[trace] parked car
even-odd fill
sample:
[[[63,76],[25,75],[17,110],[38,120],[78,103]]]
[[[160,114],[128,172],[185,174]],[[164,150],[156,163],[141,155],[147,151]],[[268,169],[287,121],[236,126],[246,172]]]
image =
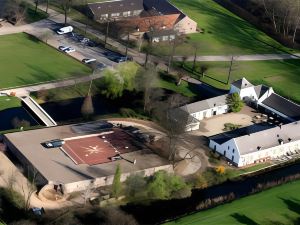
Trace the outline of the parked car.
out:
[[[66,26],[68,27],[63,27],[58,30],[57,29],[57,34],[61,35],[64,34],[69,33],[73,31],[73,27],[71,26]]]
[[[47,141],[41,144],[45,147],[48,148],[54,148],[61,147],[65,142],[64,140],[56,139],[48,141]]]
[[[89,42],[89,39],[84,37],[84,38],[79,41],[84,44],[85,44]]]
[[[90,47],[96,47],[97,45],[95,42],[91,41],[90,41],[86,44]]]
[[[62,51],[66,50],[67,49],[71,47],[68,46],[59,46],[58,49]]]
[[[64,50],[62,50],[66,53],[71,53],[76,51],[74,48],[70,47],[68,48]]]
[[[112,61],[117,62],[117,63],[124,62],[130,60],[132,60],[132,57],[122,55],[117,53],[111,52],[106,52],[104,53],[103,53],[106,57]]]
[[[86,58],[82,60],[83,63],[88,64],[89,64],[96,61],[96,59],[92,58]]]
[[[101,70],[105,69],[107,66],[107,65],[101,62],[100,61],[97,65],[97,68]]]

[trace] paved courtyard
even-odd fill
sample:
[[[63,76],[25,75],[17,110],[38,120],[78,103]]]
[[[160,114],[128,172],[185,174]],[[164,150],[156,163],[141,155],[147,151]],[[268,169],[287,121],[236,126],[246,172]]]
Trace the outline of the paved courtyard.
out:
[[[225,132],[224,131],[224,124],[226,123],[230,123],[238,125],[240,125],[243,127],[248,126],[253,124],[252,120],[254,116],[259,115],[261,115],[261,113],[256,112],[254,109],[247,106],[245,106],[240,112],[236,113],[229,113],[220,115],[205,119],[201,121],[200,122],[200,129],[192,132],[193,134],[203,136],[210,136]]]

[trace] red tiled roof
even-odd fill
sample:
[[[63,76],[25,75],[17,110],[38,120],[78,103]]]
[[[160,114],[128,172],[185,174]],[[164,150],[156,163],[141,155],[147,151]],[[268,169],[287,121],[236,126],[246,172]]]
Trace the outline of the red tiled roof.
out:
[[[155,30],[169,29],[167,30],[173,29],[173,28],[180,14],[173,14],[169,15],[152,16],[148,17],[141,17],[128,19],[116,22],[117,26],[118,26],[124,29],[124,28],[128,28],[135,29],[140,32],[145,32],[150,31],[152,27]]]

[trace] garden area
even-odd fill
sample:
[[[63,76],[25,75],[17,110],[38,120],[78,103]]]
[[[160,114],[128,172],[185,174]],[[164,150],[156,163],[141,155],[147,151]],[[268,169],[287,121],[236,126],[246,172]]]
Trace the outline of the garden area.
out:
[[[0,37],[0,73],[3,77],[1,80],[0,88],[6,88],[24,85],[29,85],[42,82],[48,82],[50,81],[78,76],[88,75],[91,71],[91,69],[74,59],[59,52],[55,49],[49,46],[35,38],[25,33],[20,33],[18,34],[6,35]]]
[[[268,225],[279,224],[299,224],[300,200],[299,187],[300,189],[300,180],[290,183],[281,185],[254,195],[233,201],[233,202],[222,205],[215,208],[193,214],[165,224],[167,225],[178,224],[183,225],[187,224],[191,225],[218,224],[251,224],[255,225],[262,224]]]

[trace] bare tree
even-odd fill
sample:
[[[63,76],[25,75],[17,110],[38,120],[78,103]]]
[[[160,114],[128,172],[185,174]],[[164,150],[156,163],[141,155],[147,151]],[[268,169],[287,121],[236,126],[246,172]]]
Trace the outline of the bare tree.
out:
[[[181,35],[176,33],[175,38],[171,41],[172,45],[170,46],[172,46],[169,57],[167,71],[169,73],[171,65],[172,65],[173,59],[175,52],[176,48],[182,44],[185,40],[186,36],[185,35]]]
[[[37,177],[38,173],[36,169],[34,168],[30,168],[28,165],[27,170],[27,179],[26,184],[23,184],[23,183],[20,185],[22,190],[22,192],[24,199],[24,206],[25,210],[29,210],[30,206],[30,201],[31,197],[36,190],[37,190],[36,187]]]
[[[64,12],[64,23],[66,26],[67,22],[67,18],[68,14],[71,9],[73,0],[56,0],[57,3]]]
[[[25,18],[27,8],[25,4],[23,4],[22,0],[10,0],[9,2],[8,0],[5,6],[5,17],[7,17],[9,21],[10,21],[16,25],[17,25],[22,22]]]
[[[39,39],[43,40],[45,43],[48,43],[48,40],[53,36],[53,32],[49,30],[50,31],[43,32],[39,37]]]
[[[151,103],[151,95],[153,91],[153,89],[157,83],[158,81],[158,74],[155,68],[150,66],[148,68],[144,69],[140,69],[140,70],[136,78],[136,86],[137,90],[142,91],[144,95],[144,112],[150,114],[151,110],[152,110]]]
[[[190,115],[183,109],[178,107],[186,103],[186,98],[178,94],[174,94],[169,97],[166,102],[162,102],[156,107],[155,116],[160,126],[162,126],[165,130],[166,136],[168,140],[168,158],[171,163],[175,166],[176,159],[177,147],[178,141],[186,131],[187,124],[189,123]]]

